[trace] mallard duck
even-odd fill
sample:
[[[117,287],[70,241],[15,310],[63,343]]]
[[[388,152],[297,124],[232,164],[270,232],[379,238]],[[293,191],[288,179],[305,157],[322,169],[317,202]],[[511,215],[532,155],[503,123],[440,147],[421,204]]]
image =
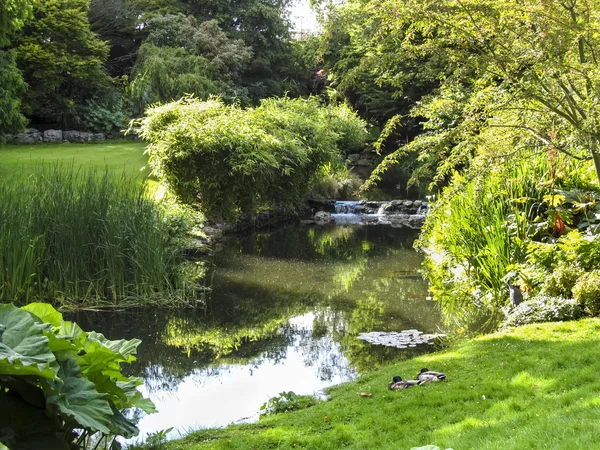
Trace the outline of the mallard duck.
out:
[[[435,382],[444,380],[447,376],[445,374],[440,372],[430,371],[426,368],[423,368],[417,376],[416,378],[422,382],[426,383],[427,382]]]
[[[392,390],[405,389],[410,388],[410,387],[422,384],[422,381],[416,380],[404,380],[399,376],[394,376],[392,381],[388,384],[388,389]]]

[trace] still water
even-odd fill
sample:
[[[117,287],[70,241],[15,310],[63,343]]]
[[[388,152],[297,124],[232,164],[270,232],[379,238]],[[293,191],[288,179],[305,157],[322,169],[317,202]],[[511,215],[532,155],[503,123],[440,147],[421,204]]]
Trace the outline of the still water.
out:
[[[294,226],[226,241],[222,250],[212,260],[211,291],[205,308],[174,312],[161,310],[118,313],[79,313],[73,317],[84,329],[101,331],[110,339],[139,338],[143,341],[138,350],[138,359],[127,371],[146,380],[141,390],[154,401],[160,413],[142,417],[139,423],[141,439],[149,433],[173,427],[172,437],[200,428],[225,426],[230,423],[257,420],[260,405],[282,392],[293,391],[297,394],[312,394],[326,387],[353,379],[385,362],[412,357],[432,348],[423,346],[403,350],[373,345],[357,338],[361,332],[415,329],[428,333],[439,331],[440,316],[435,303],[427,301],[427,285],[418,273],[422,259],[411,247],[417,235],[414,230],[384,226],[333,226],[327,227]]]

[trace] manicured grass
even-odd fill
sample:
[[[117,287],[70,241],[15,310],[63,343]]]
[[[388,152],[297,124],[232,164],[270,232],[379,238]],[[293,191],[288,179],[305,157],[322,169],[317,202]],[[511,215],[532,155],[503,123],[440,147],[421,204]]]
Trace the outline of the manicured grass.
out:
[[[25,174],[29,173],[42,165],[50,165],[58,163],[65,167],[78,167],[105,169],[120,175],[124,172],[144,180],[149,172],[147,165],[148,158],[144,153],[146,144],[141,141],[108,141],[94,144],[53,144],[31,145],[12,145],[0,146],[0,179],[10,174],[21,172]]]
[[[330,389],[331,400],[301,411],[272,417],[255,424],[200,431],[167,445],[167,449],[342,449],[406,449],[433,444],[445,449],[566,449],[597,448],[600,409],[600,319],[587,319],[577,322],[538,324],[521,327],[515,330],[488,335],[454,346],[450,349],[393,365],[349,383]],[[387,384],[394,374],[412,379],[421,367],[447,372],[448,381],[397,391],[387,391]],[[361,391],[373,394],[372,398],[360,397]]]

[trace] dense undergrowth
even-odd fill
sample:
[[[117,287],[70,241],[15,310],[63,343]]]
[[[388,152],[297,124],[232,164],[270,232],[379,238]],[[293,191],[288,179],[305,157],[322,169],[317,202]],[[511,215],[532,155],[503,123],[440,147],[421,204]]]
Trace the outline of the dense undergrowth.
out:
[[[443,448],[466,449],[517,449],[530,448],[563,449],[593,448],[597,440],[595,423],[600,419],[600,399],[597,394],[600,384],[596,375],[600,367],[600,319],[572,322],[529,325],[508,331],[484,336],[453,346],[447,350],[384,367],[380,370],[361,377],[356,381],[330,388],[330,401],[318,403],[304,410],[268,417],[255,424],[197,431],[180,440],[153,447],[168,449],[266,449],[271,448],[294,449],[300,448],[321,449],[407,449],[432,444]],[[387,391],[387,384],[395,374],[411,379],[423,367],[441,370],[447,374],[448,381],[397,391]],[[359,393],[371,393],[372,397],[361,397]]]
[[[478,331],[496,326],[504,317],[509,300],[508,284],[516,286],[525,300],[538,301],[538,296],[560,297],[566,301],[573,298],[591,315],[599,313],[600,296],[594,287],[596,283],[586,281],[600,265],[600,190],[594,180],[591,164],[576,162],[552,153],[531,154],[524,152],[503,165],[493,164],[483,154],[475,159],[471,168],[463,175],[455,174],[448,187],[443,190],[428,219],[420,243],[430,254],[427,264],[427,272],[435,298],[440,302],[449,323],[455,324],[459,330],[469,329]]]
[[[0,302],[12,301],[23,304],[35,301],[47,301],[55,304],[78,307],[91,305],[126,306],[145,304],[181,304],[196,297],[197,274],[182,271],[183,255],[173,245],[173,234],[162,208],[145,193],[145,186],[126,174],[118,176],[107,171],[83,170],[56,165],[37,168],[24,180],[20,174],[4,178],[0,185]]]

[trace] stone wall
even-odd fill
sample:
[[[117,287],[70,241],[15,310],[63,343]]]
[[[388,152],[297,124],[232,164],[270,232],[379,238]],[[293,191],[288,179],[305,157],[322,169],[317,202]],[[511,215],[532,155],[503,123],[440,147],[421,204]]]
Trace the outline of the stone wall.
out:
[[[136,135],[129,135],[125,136],[124,132],[104,133],[96,133],[88,132],[55,130],[51,129],[42,131],[33,128],[29,128],[23,133],[14,135],[10,134],[5,135],[6,143],[23,144],[56,143],[63,142],[85,143],[92,142],[100,142],[109,139],[122,138],[135,139]]]

